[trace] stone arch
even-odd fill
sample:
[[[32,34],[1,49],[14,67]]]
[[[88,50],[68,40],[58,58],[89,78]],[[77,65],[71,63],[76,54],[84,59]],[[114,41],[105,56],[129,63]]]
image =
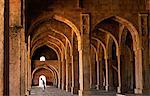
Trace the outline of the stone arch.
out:
[[[51,27],[50,26],[51,31],[52,31],[59,34],[65,38],[69,44],[70,50],[71,48],[70,52],[72,55],[72,47],[71,43],[68,38],[67,36],[60,32],[55,29],[54,29]],[[43,33],[36,33],[38,34],[34,35],[31,41],[32,43],[34,41],[35,37],[36,37],[41,34]],[[47,34],[49,34],[48,32]]]
[[[60,42],[60,43],[63,47],[64,52],[66,50],[63,42],[57,38],[54,37],[50,35],[47,36],[45,37],[46,36],[42,36],[38,38],[31,43],[31,47],[35,44],[33,43],[37,43],[36,42],[41,40],[43,37],[48,38],[48,40],[52,38],[57,41]]]
[[[89,44],[91,45],[91,48],[93,48],[96,55],[96,59],[97,61],[98,57],[97,51],[94,45],[93,44]]]
[[[125,19],[119,16],[110,15],[112,16],[108,16],[100,20],[99,22],[101,22],[107,19],[111,19],[116,21],[125,26],[128,28],[132,36],[135,43],[134,42],[135,46],[134,44],[134,50],[138,49],[137,50],[139,49],[137,48],[141,48],[140,44],[139,35],[137,30],[133,25],[132,23]],[[96,25],[99,24],[98,22]],[[123,28],[124,28],[124,27],[123,26]]]
[[[37,71],[41,69],[45,69],[51,72],[54,78],[54,80],[58,80],[56,79],[58,75],[55,74],[55,70],[53,70],[45,66],[43,66],[45,67],[41,66],[36,68],[33,70],[31,77],[32,75],[32,79],[30,80],[33,80],[34,75]]]
[[[34,29],[35,27],[46,21],[49,21],[50,19],[54,19],[58,21],[62,22],[69,26],[73,31],[73,33],[74,31],[76,35],[78,40],[78,49],[80,49],[81,45],[80,47],[81,41],[81,37],[80,32],[76,26],[69,20],[61,16],[54,14],[56,15],[54,15],[50,17],[48,16],[37,20],[33,22],[29,29],[28,34],[29,36],[30,34]]]
[[[133,43],[133,49],[135,53],[135,75],[136,83],[136,87],[134,91],[136,93],[142,93],[143,86],[143,82],[142,77],[143,79],[142,72],[142,55],[140,41],[138,32],[135,27],[134,27],[132,23],[131,23],[125,19],[122,18],[118,16],[114,16],[116,17],[112,20],[116,20],[117,21],[123,25],[125,25],[129,31],[132,37]]]
[[[58,72],[56,68],[51,65],[47,66],[40,66],[33,70],[32,74],[32,78],[33,80],[34,73],[38,70],[43,68],[51,71],[52,73],[53,71],[53,75],[57,78],[54,78],[56,83],[58,83]]]
[[[31,56],[32,58],[34,51],[35,53],[35,50],[45,45],[49,47],[55,51],[57,55],[59,61],[61,58],[62,51],[61,53],[60,49],[58,53],[57,49],[53,48],[52,46],[48,46],[48,45],[47,41],[46,43],[42,43],[42,44],[35,47],[35,49],[32,49],[31,52]]]
[[[107,34],[112,38],[115,43],[116,47],[116,55],[118,55],[119,51],[119,45],[117,39],[109,32],[100,28],[99,29],[99,30]],[[106,44],[106,50],[108,50],[108,46]],[[109,38],[108,41],[109,43]]]
[[[104,51],[104,57],[105,55],[104,59],[105,58],[107,57],[107,53],[106,46],[103,44],[104,43],[97,38],[93,37],[91,38],[98,41],[96,42],[99,42],[102,47]]]
[[[137,50],[141,48],[140,43],[139,39],[140,41],[138,31],[136,29],[133,25],[132,23],[125,19],[118,16],[114,16],[114,18],[111,18],[114,20],[122,24],[123,25],[125,25],[131,34],[133,41],[133,46],[134,50]]]
[[[136,87],[134,91],[136,93],[142,93],[143,86],[143,82],[142,77],[143,79],[142,72],[142,54],[140,42],[138,31],[136,29],[133,25],[132,23],[125,19],[118,16],[109,16],[111,17],[104,18],[102,21],[106,19],[111,19],[125,26],[129,31],[132,37],[133,41],[133,47],[135,55],[135,73],[136,83]],[[119,51],[118,50],[118,55],[120,55]]]
[[[97,68],[96,67],[97,67],[97,63],[96,63],[98,59],[98,54],[97,54],[97,51],[95,47],[93,44],[90,44],[91,47],[91,54],[90,55],[91,55],[91,60],[90,60],[91,62],[90,62],[91,63],[90,66],[91,67],[90,70],[91,70],[90,73],[91,74],[91,78],[90,78],[90,86],[91,86],[91,88],[95,88],[96,87],[97,81],[96,81],[97,79],[96,78],[97,78],[97,73],[96,72],[97,72]],[[92,49],[93,49],[93,52],[92,52]],[[92,54],[93,53],[93,54]]]

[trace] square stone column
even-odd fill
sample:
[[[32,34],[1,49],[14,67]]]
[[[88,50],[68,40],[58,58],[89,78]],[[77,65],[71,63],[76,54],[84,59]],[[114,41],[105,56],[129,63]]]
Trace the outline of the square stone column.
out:
[[[89,58],[90,54],[90,46],[89,31],[90,31],[89,28],[89,14],[81,14],[81,32],[82,30],[81,35],[81,41],[77,41],[80,42],[81,42],[79,46],[80,46],[78,50],[79,52],[79,81],[80,87],[79,92],[79,96],[88,96],[88,94],[85,94],[87,93],[85,92],[90,90],[90,56]]]
[[[19,0],[10,0],[9,3],[9,95],[14,96],[20,96],[21,94],[21,36],[22,26],[23,26],[21,22],[22,21],[21,14],[21,1]]]
[[[21,73],[21,59],[20,61],[21,55],[21,42],[20,35],[21,37],[20,30],[21,30],[19,27],[19,29],[15,26],[14,26],[10,28],[10,32],[9,43],[10,48],[9,49],[9,94],[11,94],[13,96],[20,96],[21,90],[20,91],[21,87],[20,85],[21,83],[20,77]]]
[[[78,43],[75,36],[74,32],[72,30],[71,46],[72,44],[72,54],[71,58],[72,66],[72,82],[71,93],[73,94],[77,94],[79,89],[79,73],[78,75],[79,71],[79,62],[78,64],[79,61],[78,54],[79,56],[78,51],[78,46],[77,45]]]

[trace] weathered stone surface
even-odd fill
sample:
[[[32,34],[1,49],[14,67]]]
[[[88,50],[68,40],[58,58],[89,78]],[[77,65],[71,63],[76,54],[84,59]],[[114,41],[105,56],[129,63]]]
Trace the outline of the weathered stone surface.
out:
[[[1,35],[0,40],[0,58],[1,56],[0,61],[0,87],[1,85],[0,92],[0,96],[4,95],[3,94],[3,83],[4,85],[3,81],[4,75],[3,76],[4,64],[4,0],[0,0],[0,37]]]

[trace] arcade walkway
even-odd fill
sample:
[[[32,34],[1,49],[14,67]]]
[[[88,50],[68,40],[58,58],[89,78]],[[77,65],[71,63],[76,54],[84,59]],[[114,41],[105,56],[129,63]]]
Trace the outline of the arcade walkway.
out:
[[[76,96],[78,95],[73,95],[69,92],[67,92],[63,90],[61,90],[57,88],[50,86],[47,87],[44,92],[43,92],[41,88],[37,87],[33,86],[35,87],[32,87],[31,91],[31,95],[29,96]]]

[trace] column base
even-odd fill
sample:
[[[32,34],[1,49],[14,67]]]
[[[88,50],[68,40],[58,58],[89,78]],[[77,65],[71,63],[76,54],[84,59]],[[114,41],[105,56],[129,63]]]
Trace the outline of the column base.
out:
[[[91,96],[92,92],[91,94],[91,91],[84,91],[86,90],[82,91],[84,90],[79,90],[79,96]]]
[[[32,90],[28,89],[26,95],[27,93],[27,96],[31,95],[31,91]]]
[[[135,95],[136,94],[142,94],[142,89],[136,88],[134,90]]]
[[[108,91],[109,90],[109,86],[105,86],[105,90]]]
[[[64,90],[64,85],[62,85],[61,89]]]
[[[59,84],[58,83],[58,88],[61,89],[61,85]]]
[[[99,90],[100,89],[100,85],[98,85],[100,84],[96,85],[96,89]]]
[[[67,84],[66,86],[66,92],[68,92],[69,91],[68,86]]]
[[[91,85],[91,89],[96,89],[96,85]]]
[[[78,88],[76,87],[71,87],[71,93],[74,94],[78,94]]]
[[[119,85],[117,88],[117,93],[121,93],[121,87]]]
[[[83,93],[83,91],[81,90],[79,90],[78,95],[80,96],[84,96]]]
[[[88,90],[79,90],[79,95],[77,96],[98,96],[96,95],[102,96],[100,95],[105,96],[103,95],[108,96],[107,92],[103,91],[105,90],[101,91],[99,91],[90,89]],[[115,93],[112,93],[111,96],[113,94]],[[111,94],[109,94],[109,95],[110,95]],[[115,95],[113,95],[113,96],[114,96]]]

